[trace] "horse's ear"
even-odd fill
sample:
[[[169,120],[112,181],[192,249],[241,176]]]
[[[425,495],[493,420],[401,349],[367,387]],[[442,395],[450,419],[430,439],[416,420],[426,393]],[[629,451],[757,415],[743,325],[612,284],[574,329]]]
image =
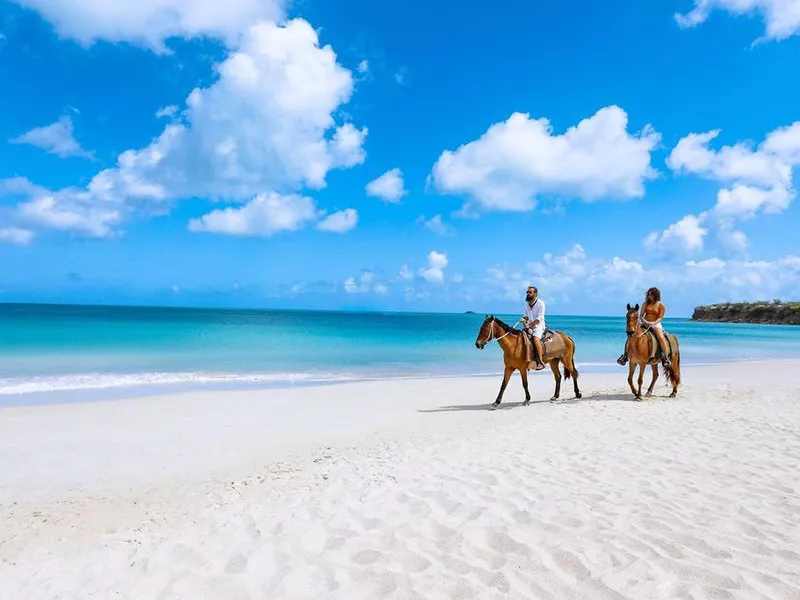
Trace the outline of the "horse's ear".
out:
[[[632,307],[631,306],[628,302],[627,306],[627,310],[630,311]]]
[[[638,303],[637,303],[634,308],[634,310],[638,311],[640,307]]]

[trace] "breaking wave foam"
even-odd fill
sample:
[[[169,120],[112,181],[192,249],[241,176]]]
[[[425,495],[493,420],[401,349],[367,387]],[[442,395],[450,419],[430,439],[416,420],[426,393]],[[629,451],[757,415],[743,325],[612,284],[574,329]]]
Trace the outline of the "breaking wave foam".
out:
[[[0,379],[0,395],[10,395],[78,390],[91,390],[137,386],[153,386],[179,384],[288,384],[349,381],[359,377],[339,374],[306,374],[298,373],[252,374],[180,372],[178,373],[147,373],[127,374],[99,373],[22,377],[18,378]]]

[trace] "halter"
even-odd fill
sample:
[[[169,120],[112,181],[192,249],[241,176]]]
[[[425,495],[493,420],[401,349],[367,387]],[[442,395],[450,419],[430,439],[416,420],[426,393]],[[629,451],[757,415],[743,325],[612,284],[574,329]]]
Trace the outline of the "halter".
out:
[[[648,324],[641,332],[637,333],[636,330],[630,331],[626,331],[628,337],[640,337],[644,335],[652,329],[652,325]],[[642,327],[641,321],[639,321],[639,326]]]
[[[485,345],[489,343],[494,340],[498,341],[504,338],[509,335],[512,331],[516,330],[516,324],[513,326],[500,337],[492,337],[494,333],[494,327],[496,320],[490,320],[490,331],[487,336],[487,339],[483,341]]]

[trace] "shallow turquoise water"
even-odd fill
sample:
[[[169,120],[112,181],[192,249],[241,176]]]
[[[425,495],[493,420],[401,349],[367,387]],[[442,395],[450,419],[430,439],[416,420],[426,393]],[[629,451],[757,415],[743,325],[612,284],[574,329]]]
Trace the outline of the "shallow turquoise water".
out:
[[[0,305],[0,395],[192,383],[236,383],[280,384],[431,375],[456,375],[497,373],[501,367],[501,353],[494,343],[481,352],[473,346],[484,315],[278,311],[204,310],[156,308],[25,305]],[[706,324],[674,319],[666,321],[667,328],[680,336],[684,365],[733,361],[800,357],[800,328],[784,326]],[[548,316],[548,326],[568,332],[576,340],[578,367],[585,371],[613,369],[625,339],[624,318]],[[504,315],[512,323],[518,315]]]

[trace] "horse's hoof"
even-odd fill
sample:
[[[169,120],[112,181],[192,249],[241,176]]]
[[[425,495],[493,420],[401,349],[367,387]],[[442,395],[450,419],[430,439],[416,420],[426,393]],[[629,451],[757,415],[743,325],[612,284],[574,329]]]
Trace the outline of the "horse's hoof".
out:
[[[529,400],[525,400],[522,405],[524,407],[529,406],[531,401]]]
[[[575,397],[578,399],[581,399],[582,398],[582,394],[581,393],[577,393]]]
[[[553,403],[558,401],[560,397],[554,396],[550,398],[550,402]]]
[[[677,393],[671,393],[669,396],[669,398],[675,398],[677,395]]]
[[[643,400],[641,396],[635,396],[635,401],[641,402]]]
[[[649,393],[646,393],[645,397],[648,398],[652,397],[652,393],[651,392],[647,392]]]

